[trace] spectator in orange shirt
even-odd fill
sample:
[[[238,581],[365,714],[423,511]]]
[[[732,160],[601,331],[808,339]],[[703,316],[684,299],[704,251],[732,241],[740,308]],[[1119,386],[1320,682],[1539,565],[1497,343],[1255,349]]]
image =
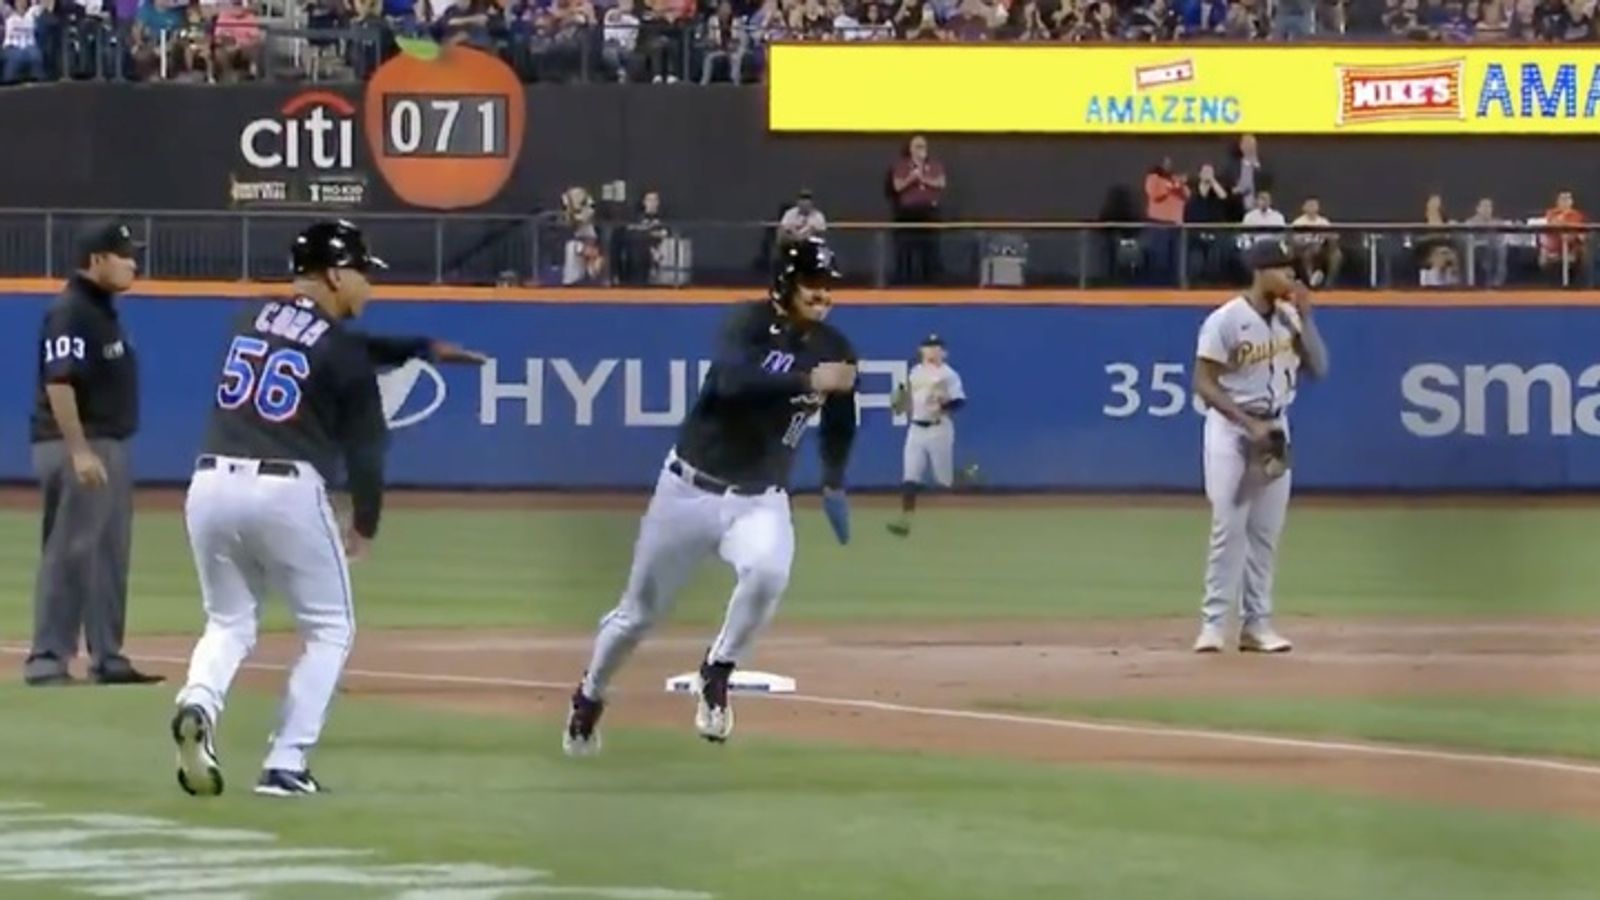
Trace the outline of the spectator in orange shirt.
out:
[[[1170,281],[1175,275],[1175,265],[1185,208],[1191,193],[1186,175],[1173,172],[1172,159],[1164,158],[1161,163],[1150,170],[1145,179],[1144,188],[1147,202],[1145,219],[1152,224],[1146,230],[1146,244],[1151,276],[1159,281]]]
[[[1579,274],[1587,271],[1588,252],[1587,247],[1587,233],[1579,231],[1550,231],[1541,236],[1540,257],[1541,267],[1560,275],[1562,284],[1575,284],[1588,279],[1579,278]],[[1587,218],[1575,205],[1573,191],[1563,190],[1557,196],[1555,206],[1544,213],[1547,224],[1560,226],[1583,225]]]

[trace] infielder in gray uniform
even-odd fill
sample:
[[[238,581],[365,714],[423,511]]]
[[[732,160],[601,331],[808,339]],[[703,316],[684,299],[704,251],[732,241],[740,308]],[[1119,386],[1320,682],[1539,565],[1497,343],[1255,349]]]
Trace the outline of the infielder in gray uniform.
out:
[[[1272,589],[1278,543],[1284,525],[1291,487],[1288,409],[1295,399],[1297,378],[1302,364],[1315,379],[1326,375],[1328,354],[1313,319],[1309,291],[1294,278],[1294,258],[1280,242],[1264,241],[1249,249],[1246,259],[1253,272],[1251,288],[1210,313],[1199,331],[1194,389],[1206,405],[1203,457],[1206,493],[1213,509],[1200,633],[1193,647],[1196,652],[1219,652],[1224,646],[1224,618],[1230,607],[1240,604],[1240,651],[1288,652],[1293,646],[1272,627]]]
[[[919,362],[909,371],[907,382],[897,387],[892,403],[895,413],[908,412],[910,420],[904,445],[901,517],[886,526],[891,533],[903,537],[909,534],[918,495],[930,472],[934,483],[949,489],[955,482],[954,461],[955,424],[951,414],[965,405],[966,398],[960,375],[947,363],[944,343],[938,335],[930,334],[919,346]]]
[[[134,347],[120,321],[114,297],[132,286],[137,268],[135,257],[138,247],[127,227],[114,222],[92,224],[79,239],[79,269],[48,309],[34,350],[37,360],[37,384],[31,424],[32,462],[43,492],[42,550],[34,597],[34,637],[23,675],[30,685],[71,684],[70,662],[77,652],[81,633],[91,658],[90,677],[99,684],[140,684],[161,682],[163,677],[137,672],[123,654],[132,522],[132,477],[125,443],[138,431],[138,371]]]

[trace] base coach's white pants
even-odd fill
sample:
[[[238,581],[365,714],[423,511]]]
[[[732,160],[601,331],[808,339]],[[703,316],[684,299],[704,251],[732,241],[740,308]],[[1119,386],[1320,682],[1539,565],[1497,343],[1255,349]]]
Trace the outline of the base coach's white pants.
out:
[[[317,743],[355,635],[354,610],[345,550],[321,476],[307,463],[271,463],[216,456],[214,467],[195,471],[185,501],[186,526],[200,580],[207,625],[192,654],[187,683],[178,696],[178,704],[199,704],[218,722],[234,677],[256,643],[261,606],[268,590],[277,589],[286,599],[306,649],[293,667],[264,769],[306,770],[306,756]],[[276,474],[285,467],[294,474]]]

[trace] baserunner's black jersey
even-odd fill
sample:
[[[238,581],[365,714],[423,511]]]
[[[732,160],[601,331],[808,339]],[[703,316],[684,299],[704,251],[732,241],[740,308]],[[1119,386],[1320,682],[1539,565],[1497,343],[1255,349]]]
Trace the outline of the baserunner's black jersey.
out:
[[[369,340],[303,297],[257,304],[239,317],[229,339],[214,396],[214,406],[203,446],[203,453],[257,459],[301,461],[313,465],[327,482],[336,482],[343,461],[352,497],[355,530],[367,538],[375,535],[381,504],[384,451],[388,436]]]
[[[824,321],[805,328],[789,321],[769,300],[739,305],[724,325],[716,355],[699,394],[681,428],[676,445],[677,454],[696,469],[723,481],[742,487],[788,486],[794,455],[811,417],[821,410],[820,430],[823,482],[826,487],[843,487],[845,466],[856,431],[856,392],[821,395],[811,391],[808,372],[820,362],[857,362],[856,352],[844,334]]]

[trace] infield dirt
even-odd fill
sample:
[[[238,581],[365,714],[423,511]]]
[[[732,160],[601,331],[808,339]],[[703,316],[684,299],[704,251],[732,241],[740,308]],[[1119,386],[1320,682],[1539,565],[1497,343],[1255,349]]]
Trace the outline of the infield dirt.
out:
[[[1144,769],[1197,777],[1321,787],[1445,804],[1562,813],[1600,820],[1600,763],[1527,759],[1319,738],[1289,740],[1136,724],[1114,727],[1003,711],[1061,699],[1285,697],[1517,696],[1589,695],[1600,678],[1599,619],[1384,621],[1283,620],[1281,626],[1298,644],[1288,656],[1189,653],[1193,623],[1186,619],[839,626],[786,625],[781,621],[760,643],[752,667],[797,678],[796,697],[738,697],[739,737],[760,736],[902,750]],[[433,707],[548,719],[554,746],[573,684],[588,660],[590,634],[505,630],[363,631],[359,633],[344,691]],[[646,643],[620,676],[606,724],[675,726],[691,741],[692,699],[663,692],[664,679],[693,669],[710,635],[668,628]],[[642,494],[585,494],[394,492],[394,507],[474,509],[565,508],[642,509]],[[1304,504],[1593,506],[1596,496],[1412,498],[1327,497],[1296,500]],[[1204,501],[1190,496],[1005,496],[945,499],[988,506],[1095,504],[1114,506],[1197,506]],[[288,635],[266,635],[243,682],[276,691],[299,647]],[[139,638],[130,649],[140,661],[180,678],[193,636]],[[180,489],[141,490],[138,505],[151,509],[180,507]],[[31,509],[38,501],[32,488],[0,488],[0,506]]]

